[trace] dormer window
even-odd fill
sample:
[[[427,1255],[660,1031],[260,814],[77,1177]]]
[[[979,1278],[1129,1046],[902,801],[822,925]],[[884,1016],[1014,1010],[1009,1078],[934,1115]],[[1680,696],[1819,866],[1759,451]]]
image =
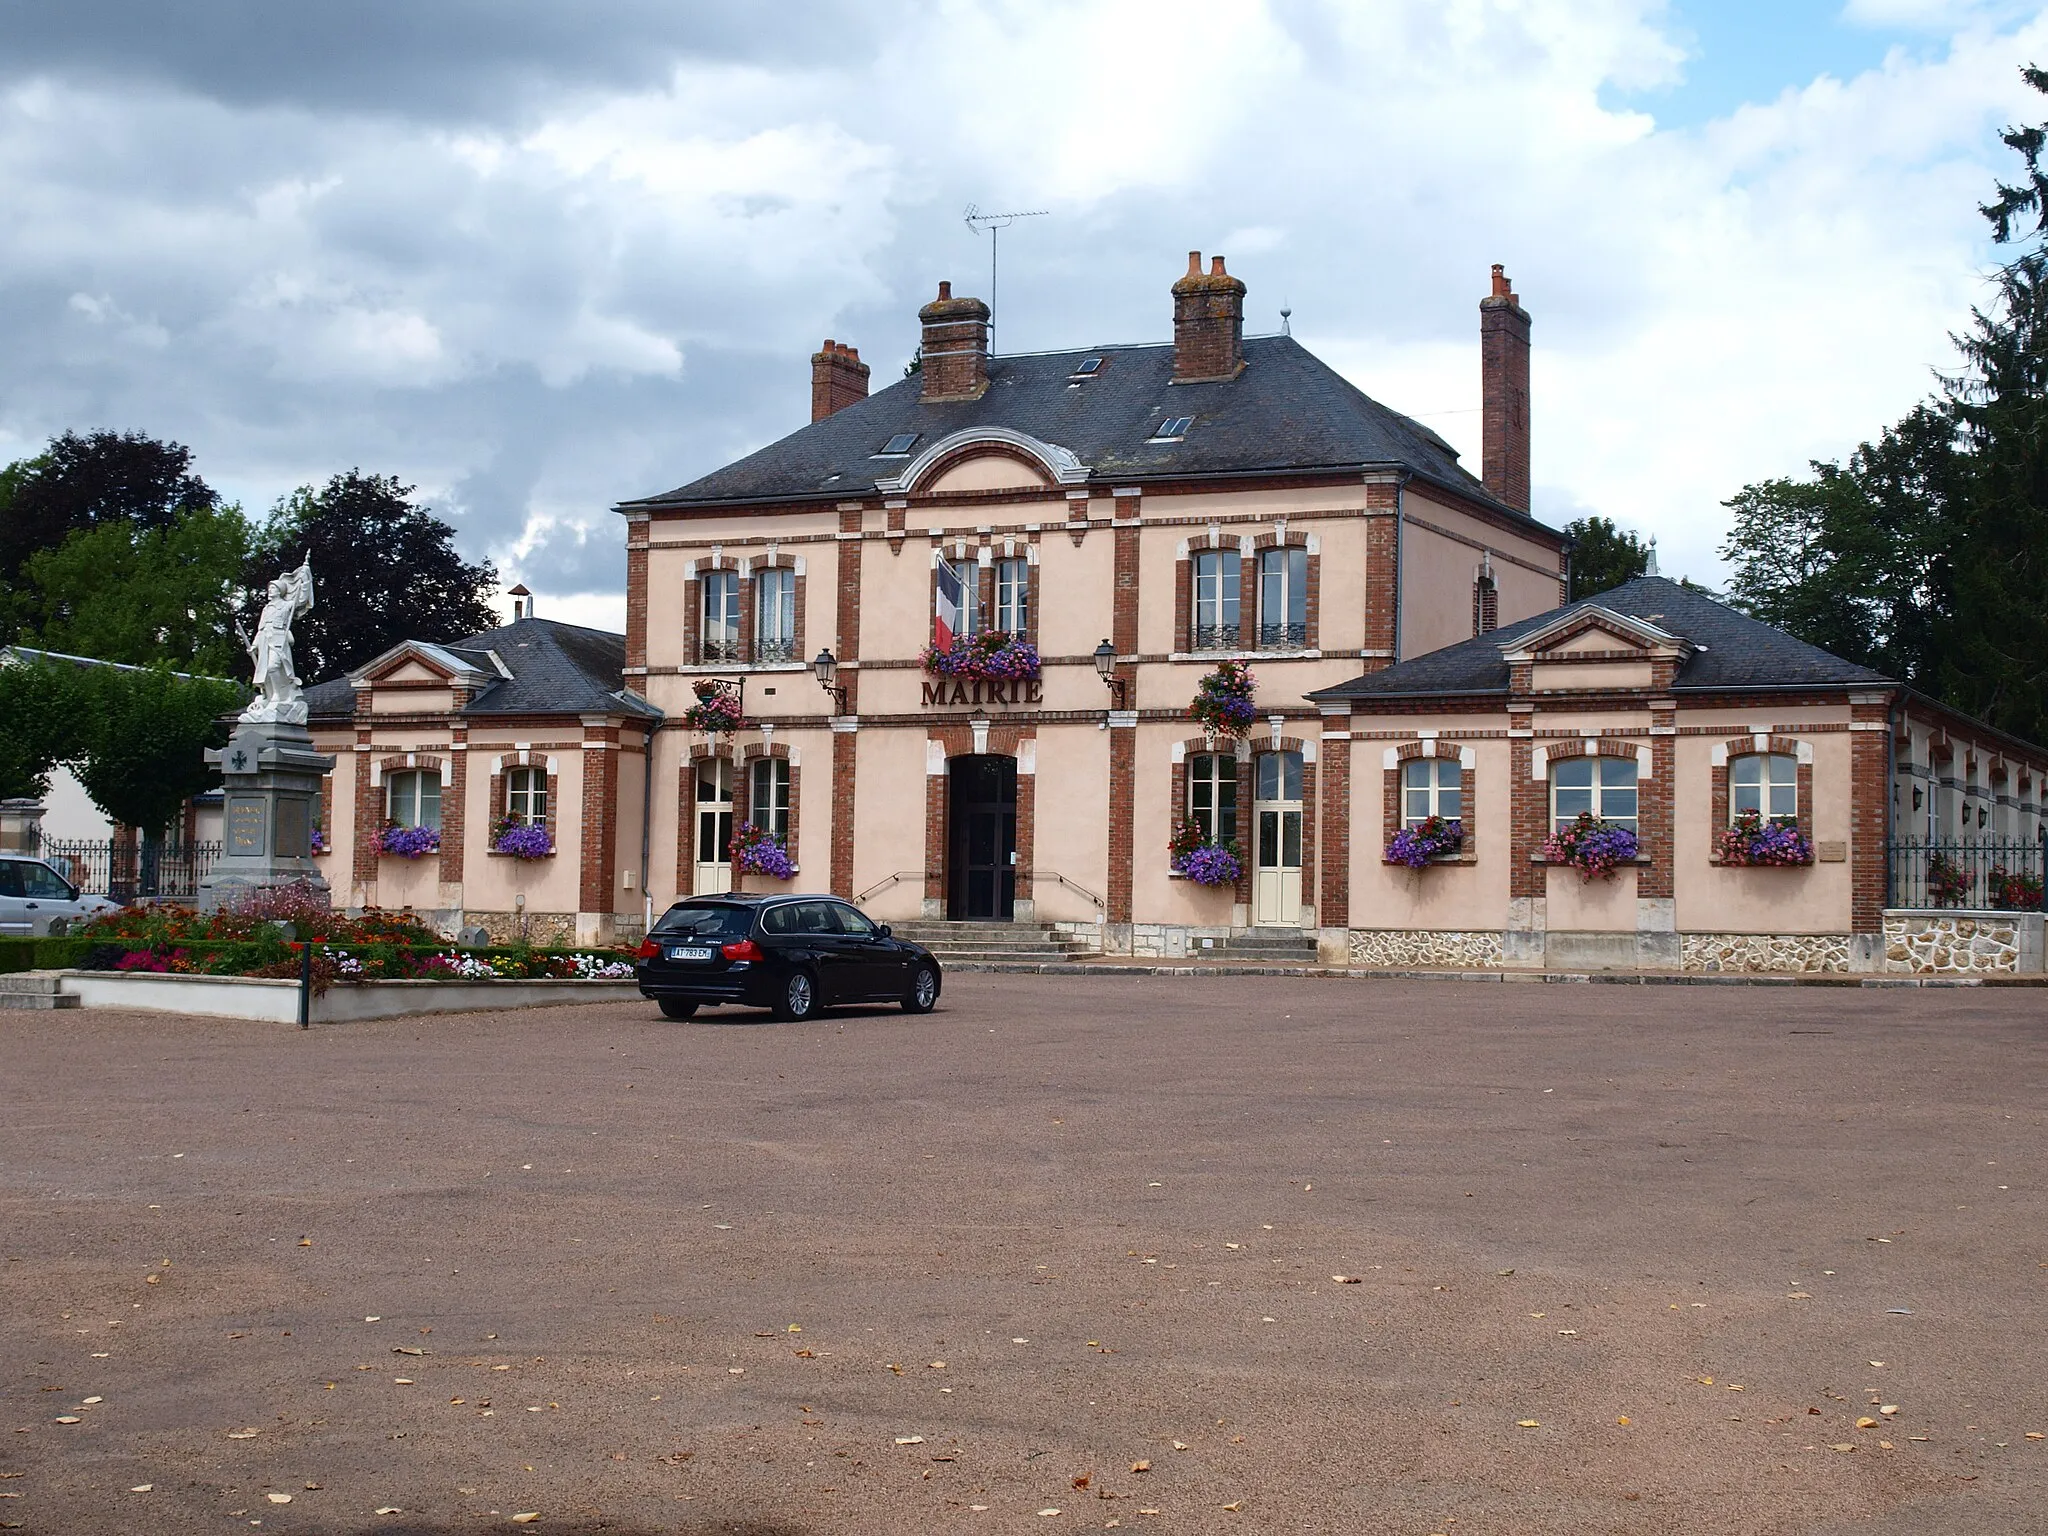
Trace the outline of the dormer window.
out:
[[[1182,416],[1168,419],[1162,422],[1148,442],[1175,442],[1183,440],[1195,420],[1190,416]]]
[[[891,436],[875,456],[880,457],[898,457],[907,456],[911,448],[917,440],[919,433],[900,433]]]

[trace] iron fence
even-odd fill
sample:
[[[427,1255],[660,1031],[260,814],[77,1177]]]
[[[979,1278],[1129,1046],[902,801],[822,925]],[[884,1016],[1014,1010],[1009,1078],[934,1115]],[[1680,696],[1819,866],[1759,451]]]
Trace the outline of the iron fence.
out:
[[[122,901],[144,898],[188,901],[196,898],[200,882],[211,872],[223,849],[219,842],[178,843],[120,839],[72,840],[43,838],[38,854],[84,892]]]
[[[1890,906],[1905,908],[1970,908],[2000,910],[2040,910],[2043,904],[2044,845],[2038,841],[1929,841],[1899,840],[1889,845]]]

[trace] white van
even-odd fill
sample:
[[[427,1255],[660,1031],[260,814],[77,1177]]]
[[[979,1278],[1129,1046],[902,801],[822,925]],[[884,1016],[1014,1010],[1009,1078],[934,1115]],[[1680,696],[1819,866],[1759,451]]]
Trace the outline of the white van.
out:
[[[84,894],[44,861],[22,855],[0,854],[0,936],[45,936],[64,933],[73,924],[119,908],[119,904],[101,896]]]

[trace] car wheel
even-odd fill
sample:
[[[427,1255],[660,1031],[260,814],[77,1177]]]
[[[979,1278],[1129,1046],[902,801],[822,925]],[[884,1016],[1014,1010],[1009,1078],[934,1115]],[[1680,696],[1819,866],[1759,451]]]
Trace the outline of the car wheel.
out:
[[[698,1010],[699,1004],[695,1001],[680,999],[659,999],[658,1004],[662,1013],[667,1019],[682,1020],[692,1018]]]
[[[934,968],[928,964],[919,964],[913,974],[908,988],[901,1001],[904,1011],[913,1014],[929,1013],[935,1005],[939,992],[939,978]]]
[[[781,1019],[792,1021],[802,1021],[814,1016],[818,1005],[815,979],[808,971],[796,970],[791,973],[786,981],[776,1012]]]

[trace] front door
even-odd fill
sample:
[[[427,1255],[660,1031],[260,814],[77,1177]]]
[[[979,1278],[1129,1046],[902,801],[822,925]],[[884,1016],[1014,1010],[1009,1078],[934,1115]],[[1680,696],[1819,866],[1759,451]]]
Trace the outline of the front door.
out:
[[[733,834],[733,765],[729,759],[721,757],[702,760],[696,768],[696,848],[693,893],[701,895],[721,893],[732,889],[732,869],[729,850]]]
[[[992,755],[954,757],[949,764],[948,915],[954,919],[1010,920],[1014,913],[1016,850],[1016,764],[1013,757]]]
[[[1256,758],[1254,803],[1255,855],[1253,890],[1253,920],[1256,925],[1296,927],[1301,923],[1302,871],[1302,757],[1296,752],[1263,753]]]

